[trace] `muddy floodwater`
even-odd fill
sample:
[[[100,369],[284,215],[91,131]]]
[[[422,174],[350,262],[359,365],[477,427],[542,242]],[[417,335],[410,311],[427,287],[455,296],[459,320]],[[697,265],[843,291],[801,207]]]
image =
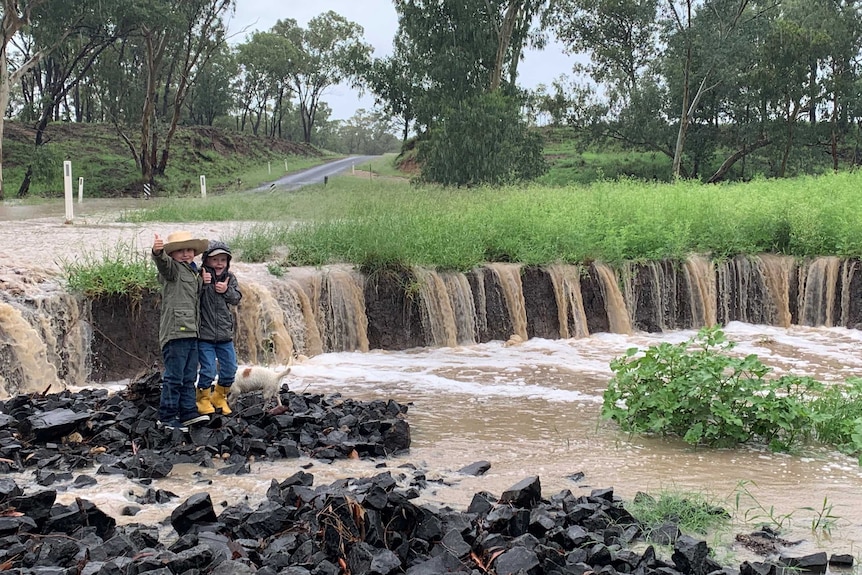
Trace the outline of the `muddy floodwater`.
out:
[[[204,490],[211,493],[216,504],[261,500],[272,479],[281,480],[302,469],[314,474],[316,486],[344,477],[365,477],[409,463],[425,471],[428,485],[418,500],[465,509],[476,491],[498,494],[528,476],[539,476],[545,497],[567,488],[576,494],[613,486],[617,494],[629,500],[639,491],[657,493],[662,490],[702,492],[734,514],[740,532],[762,523],[781,524],[785,539],[805,541],[793,551],[800,554],[820,550],[858,555],[862,545],[862,471],[856,459],[815,445],[794,454],[775,454],[757,446],[732,449],[694,449],[677,440],[626,435],[612,423],[600,420],[601,396],[611,375],[609,363],[631,347],[645,348],[663,341],[680,342],[696,335],[693,330],[659,334],[597,334],[586,337],[556,340],[534,339],[508,346],[502,342],[399,352],[376,351],[323,354],[298,360],[287,381],[293,391],[343,395],[358,399],[394,399],[407,405],[413,444],[408,454],[384,460],[320,462],[306,458],[273,462],[253,462],[249,476],[222,476],[214,469],[177,466],[169,477],[154,484],[181,497],[169,504],[146,505],[136,517],[122,517],[119,512],[147,487],[115,476],[97,476],[98,486],[64,491],[58,497],[63,503],[84,496],[124,523],[162,521],[182,498]],[[772,327],[733,322],[723,328],[740,355],[754,353],[778,375],[786,373],[809,375],[827,383],[862,375],[862,332],[847,328]],[[0,276],[32,269],[35,275],[49,275],[58,269],[52,254],[67,254],[128,241],[139,247],[149,245],[153,232],[168,233],[176,224],[114,225],[95,214],[79,224],[65,224],[55,215],[41,213],[38,220],[16,219],[7,206],[0,210],[0,239],[4,248]],[[483,477],[460,476],[456,470],[483,459],[492,465]],[[213,237],[225,233],[230,224],[185,226]],[[34,490],[29,474],[17,478]],[[110,387],[119,388],[126,382],[111,382]]]
[[[408,405],[413,444],[409,454],[384,460],[324,463],[308,459],[253,463],[251,475],[225,477],[210,469],[179,467],[156,485],[184,497],[203,490],[212,493],[216,502],[259,501],[272,479],[281,480],[303,468],[315,476],[315,484],[325,484],[342,477],[366,477],[410,463],[426,471],[429,487],[421,493],[420,501],[466,509],[474,493],[485,490],[497,495],[527,476],[539,475],[546,497],[566,488],[577,494],[612,486],[617,494],[629,500],[639,491],[699,491],[734,514],[740,531],[760,523],[781,524],[786,539],[805,541],[794,552],[830,551],[856,554],[862,543],[862,470],[855,459],[816,446],[794,455],[771,453],[763,448],[694,449],[677,440],[628,436],[611,423],[600,420],[601,394],[611,374],[608,363],[631,346],[645,347],[663,341],[679,342],[694,335],[694,331],[669,334],[600,335],[569,340],[531,340],[508,348],[502,343],[401,352],[331,353],[298,362],[287,380],[294,392],[337,393],[359,399],[391,398]],[[732,322],[725,330],[741,354],[755,353],[778,373],[812,374],[823,381],[838,381],[859,373],[860,333],[842,328],[774,328]],[[112,477],[98,476],[100,485],[89,490],[71,490],[60,497],[85,496],[116,515],[133,494],[141,495],[146,487]],[[174,504],[145,506],[140,515],[122,521],[160,520],[170,513]],[[491,469],[482,477],[463,476],[456,470],[481,459],[491,463]],[[828,514],[830,533],[810,528]]]

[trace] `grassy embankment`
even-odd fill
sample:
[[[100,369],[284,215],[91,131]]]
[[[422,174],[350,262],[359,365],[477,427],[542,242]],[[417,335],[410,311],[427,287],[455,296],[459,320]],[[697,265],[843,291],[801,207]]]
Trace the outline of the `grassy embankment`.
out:
[[[823,255],[862,256],[862,230],[857,219],[862,210],[861,175],[844,173],[835,175],[711,186],[696,183],[656,184],[625,180],[562,187],[534,186],[457,190],[415,185],[393,178],[333,177],[327,186],[314,186],[292,193],[234,194],[202,199],[183,198],[160,203],[155,209],[125,214],[129,221],[209,221],[254,220],[266,212],[267,223],[251,224],[241,237],[230,238],[246,261],[267,261],[277,246],[286,246],[288,255],[282,265],[320,265],[345,261],[371,269],[385,265],[423,265],[442,269],[465,270],[488,261],[508,261],[539,265],[560,262],[578,264],[598,260],[610,263],[628,260],[682,259],[695,252],[718,258],[741,254],[778,253],[802,257]]]
[[[26,201],[35,202],[63,198],[63,161],[70,160],[72,165],[73,187],[77,193],[79,177],[84,179],[84,197],[110,197],[137,196],[142,193],[141,176],[130,151],[113,127],[104,124],[62,123],[50,124],[46,129],[44,145],[34,150],[35,133],[30,127],[17,122],[7,122],[4,135],[3,163],[4,189],[7,200],[16,197],[28,165],[32,168],[32,180]],[[173,142],[165,175],[156,177],[156,194],[162,196],[199,195],[201,175],[206,176],[207,193],[227,193],[248,189],[278,178],[283,175],[323,163],[339,156],[303,144],[203,127],[180,127]]]

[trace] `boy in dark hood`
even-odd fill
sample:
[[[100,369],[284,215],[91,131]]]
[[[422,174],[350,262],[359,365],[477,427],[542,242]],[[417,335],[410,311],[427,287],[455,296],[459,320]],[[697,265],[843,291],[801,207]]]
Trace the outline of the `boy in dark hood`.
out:
[[[202,414],[211,414],[217,410],[226,415],[231,413],[227,400],[228,392],[235,379],[237,368],[236,352],[233,340],[235,333],[234,316],[229,306],[237,306],[242,298],[236,277],[229,269],[232,256],[230,249],[224,242],[214,240],[209,242],[208,248],[202,253],[202,270],[203,286],[200,297],[200,310],[201,316],[198,345],[200,367],[198,377],[198,387],[196,396],[198,412]],[[214,392],[212,386],[217,374],[218,377]]]

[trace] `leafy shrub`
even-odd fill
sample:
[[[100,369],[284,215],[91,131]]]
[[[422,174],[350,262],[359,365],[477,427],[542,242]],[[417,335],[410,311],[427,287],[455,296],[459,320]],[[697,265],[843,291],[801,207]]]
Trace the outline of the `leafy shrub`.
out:
[[[615,359],[610,365],[614,374],[603,397],[602,415],[619,423],[624,430],[636,433],[650,433],[677,435],[692,445],[729,446],[757,439],[767,443],[773,450],[786,451],[811,435],[813,423],[822,418],[812,407],[812,395],[823,391],[823,385],[809,377],[790,375],[771,380],[765,378],[771,370],[754,355],[738,358],[728,354],[734,346],[717,327],[702,329],[695,338],[676,345],[665,343],[650,347],[640,357],[636,348],[629,349],[624,357]]]
[[[859,455],[862,451],[862,378],[850,378],[843,384],[832,384],[818,398],[813,401],[813,409],[819,416],[815,425],[815,429],[818,439],[823,442],[833,445],[842,452],[851,455]],[[862,465],[862,456],[859,456],[859,464]]]

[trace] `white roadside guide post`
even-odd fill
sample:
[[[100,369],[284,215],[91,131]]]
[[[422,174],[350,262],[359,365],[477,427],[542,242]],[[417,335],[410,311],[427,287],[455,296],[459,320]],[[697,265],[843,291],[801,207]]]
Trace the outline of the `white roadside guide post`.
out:
[[[200,178],[200,182],[201,196],[202,198],[206,198],[206,179],[205,175],[201,175]]]
[[[289,171],[288,170],[288,163],[287,159],[284,159],[284,164],[285,172]]]
[[[268,161],[268,174],[272,174],[271,161]]]
[[[64,186],[65,208],[65,223],[70,225],[73,221],[73,205],[72,182],[72,174],[71,161],[64,161],[63,165],[64,175]]]
[[[78,184],[78,203],[80,204],[82,201],[84,183],[84,179],[83,177],[79,177]]]

